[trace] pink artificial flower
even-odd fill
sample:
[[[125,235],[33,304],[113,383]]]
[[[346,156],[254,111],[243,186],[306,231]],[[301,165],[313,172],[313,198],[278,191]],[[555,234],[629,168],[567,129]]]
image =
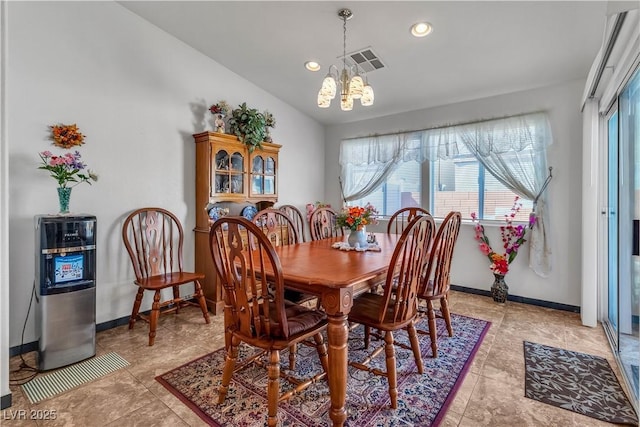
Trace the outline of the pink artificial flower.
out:
[[[484,255],[488,255],[491,253],[491,249],[490,246],[483,242],[479,245],[481,251]]]

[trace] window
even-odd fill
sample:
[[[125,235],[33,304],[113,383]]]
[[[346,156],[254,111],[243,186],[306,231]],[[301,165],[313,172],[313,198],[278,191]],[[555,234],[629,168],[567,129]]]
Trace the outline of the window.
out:
[[[527,221],[533,206],[532,200],[540,195],[548,183],[546,149],[553,141],[547,115],[544,111],[502,118],[393,134],[375,135],[342,141],[340,149],[341,185],[344,198],[352,204],[372,203],[387,217],[400,208],[418,204],[431,212],[437,217],[443,217],[452,210],[460,211],[467,220],[474,211],[482,219],[501,219],[510,212],[516,195],[512,190],[520,192],[522,206],[516,220]],[[544,199],[537,199],[540,212],[544,213]]]
[[[375,190],[364,198],[352,201],[350,204],[363,206],[368,202],[374,205],[380,214],[384,216],[390,216],[396,211],[404,207],[421,206],[422,197],[421,192],[421,169],[422,165],[416,161],[409,161],[400,164],[396,170]],[[356,175],[363,174],[367,167],[366,165],[355,167],[353,172],[356,176],[355,179],[360,178]]]
[[[487,171],[485,167],[462,145],[459,154],[448,160],[436,160],[431,162],[431,175],[428,181],[432,196],[427,209],[436,217],[444,217],[449,211],[460,211],[463,218],[470,219],[473,211],[482,219],[490,219],[502,220],[505,214],[509,214],[516,195]],[[522,206],[515,220],[520,221],[527,221],[534,205],[531,200],[520,199]],[[533,174],[533,163],[524,161],[524,171],[520,171],[520,174]],[[508,162],[510,156],[504,156],[504,160]],[[522,175],[520,179],[526,179]]]

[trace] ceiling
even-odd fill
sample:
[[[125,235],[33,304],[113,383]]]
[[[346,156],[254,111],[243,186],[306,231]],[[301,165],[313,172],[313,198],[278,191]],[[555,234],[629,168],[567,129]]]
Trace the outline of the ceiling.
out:
[[[121,1],[121,5],[174,36],[241,76],[323,124],[344,123],[561,83],[586,77],[602,42],[605,23],[606,1],[497,1],[407,1],[346,1],[342,2],[312,1],[257,2],[235,1]],[[317,93],[330,64],[340,65],[343,38],[342,21],[337,15],[338,9],[349,7],[355,16],[347,22],[347,53],[370,47],[383,61],[385,68],[369,73],[368,79],[375,92],[374,106],[362,107],[357,100],[351,112],[342,112],[336,99],[328,109],[319,109],[316,104]],[[429,21],[434,27],[433,33],[423,39],[410,36],[410,26],[419,21]],[[305,61],[314,59],[322,65],[320,72],[312,73],[303,68]]]

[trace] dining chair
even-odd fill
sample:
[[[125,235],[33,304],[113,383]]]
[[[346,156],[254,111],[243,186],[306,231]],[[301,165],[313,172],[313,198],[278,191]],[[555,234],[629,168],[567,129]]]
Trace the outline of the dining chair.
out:
[[[293,221],[285,212],[278,209],[268,208],[257,213],[252,222],[258,226],[265,234],[274,247],[299,243],[301,241],[295,225]],[[316,299],[316,306],[318,306],[319,299],[315,295],[307,294],[293,290],[285,289],[284,293],[284,297],[287,301],[298,304],[302,304]],[[289,370],[295,370],[297,347],[295,344],[290,348],[289,355]]]
[[[239,344],[244,343],[268,353],[268,381],[267,385],[268,415],[267,426],[277,426],[277,402],[286,400],[327,375],[328,357],[322,333],[327,325],[326,315],[321,311],[285,301],[283,275],[278,256],[268,238],[256,225],[241,217],[223,217],[212,225],[209,236],[209,244],[216,271],[225,291],[225,305],[224,314],[225,334],[229,341],[226,359],[219,391],[219,405],[225,401],[231,378],[237,362]],[[280,373],[280,351],[313,337],[323,370],[308,380],[295,380]],[[293,382],[293,388],[281,395],[279,381],[280,376]],[[267,270],[273,272],[269,287],[264,280]],[[260,362],[259,357],[251,362]]]
[[[183,268],[183,250],[184,232],[179,220],[173,213],[161,208],[145,207],[131,212],[125,220],[122,229],[122,237],[133,266],[135,277],[134,283],[138,288],[129,324],[129,329],[133,328],[138,317],[150,323],[149,346],[154,345],[159,314],[178,313],[183,305],[195,305],[200,307],[206,323],[210,322],[205,299],[200,282],[206,276],[202,273],[186,272]],[[154,295],[151,312],[148,316],[139,312],[145,290],[153,291]],[[179,286],[194,282],[194,294],[180,298]],[[164,288],[172,288],[173,292],[171,299],[161,302],[162,292]],[[193,304],[192,298],[198,302]]]
[[[288,204],[279,206],[278,209],[285,213],[291,219],[294,224],[301,243],[306,241],[305,230],[305,220],[303,215],[301,211],[296,207]]]
[[[406,227],[416,215],[430,215],[426,209],[419,207],[405,207],[400,209],[393,213],[389,220],[387,227],[387,233],[389,234],[393,233],[397,234],[401,234]]]
[[[416,294],[422,275],[432,236],[435,231],[434,224],[430,216],[417,216],[406,227],[396,245],[390,261],[385,283],[383,295],[375,293],[365,293],[355,299],[348,317],[349,321],[363,325],[367,329],[377,329],[381,334],[370,334],[384,339],[384,344],[375,349],[363,362],[348,362],[352,367],[387,377],[392,409],[397,408],[397,380],[395,350],[395,345],[412,350],[419,373],[423,374],[423,365],[415,325],[417,313],[417,303]],[[383,351],[385,351],[386,359],[386,372],[368,366],[372,359]],[[410,346],[394,342],[393,332],[406,329],[410,342]],[[370,346],[368,334],[365,338],[365,349]]]
[[[273,246],[280,246],[299,243],[300,239],[296,226],[291,218],[284,212],[278,209],[272,208],[268,208],[260,211],[253,217],[252,222],[261,229]]]
[[[421,308],[421,315],[427,317],[433,358],[438,357],[437,346],[436,313],[432,301],[440,300],[440,316],[444,319],[449,336],[453,337],[453,331],[448,303],[448,295],[450,287],[450,272],[452,259],[461,224],[461,213],[452,211],[445,218],[438,229],[432,244],[426,269],[418,291],[418,300],[426,300],[426,311]],[[426,333],[420,329],[419,333]]]
[[[311,240],[319,240],[331,237],[335,237],[344,236],[344,230],[336,225],[337,212],[328,207],[321,207],[316,209],[311,213],[309,221]]]

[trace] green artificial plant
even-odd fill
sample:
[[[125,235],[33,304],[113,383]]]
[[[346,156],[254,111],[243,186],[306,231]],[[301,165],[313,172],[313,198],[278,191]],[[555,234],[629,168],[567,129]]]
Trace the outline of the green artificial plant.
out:
[[[257,148],[261,149],[266,135],[266,121],[265,116],[256,109],[248,108],[246,103],[242,103],[239,108],[233,109],[229,120],[230,132],[238,137],[239,140],[248,146],[250,152],[252,152]]]

